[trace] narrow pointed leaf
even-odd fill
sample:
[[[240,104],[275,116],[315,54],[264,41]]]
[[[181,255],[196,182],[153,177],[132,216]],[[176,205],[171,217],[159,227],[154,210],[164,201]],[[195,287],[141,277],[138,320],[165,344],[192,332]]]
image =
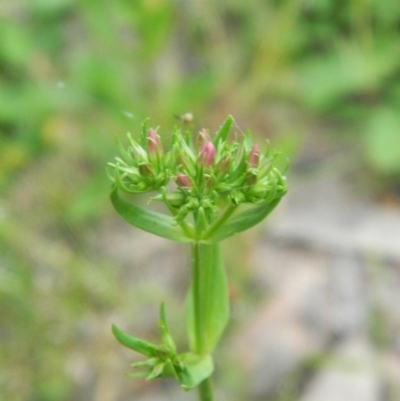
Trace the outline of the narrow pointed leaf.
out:
[[[232,126],[234,120],[232,116],[230,114],[222,125],[217,133],[214,141],[214,145],[218,145],[219,142],[224,142],[226,141]]]
[[[159,360],[160,359],[156,357],[145,360],[133,363],[130,365],[134,368],[137,368],[145,366],[154,366]]]
[[[111,201],[115,209],[125,221],[134,226],[148,232],[164,238],[179,242],[188,242],[193,240],[185,234],[181,227],[177,225],[174,219],[164,214],[148,210],[125,200],[119,196],[118,190],[115,186],[111,192]]]
[[[152,371],[151,369],[148,369],[143,371],[137,372],[130,372],[126,373],[126,376],[132,378],[144,378],[148,377],[149,373],[150,375]]]
[[[204,238],[208,242],[219,242],[234,235],[235,234],[246,230],[256,225],[266,218],[278,204],[280,200],[280,198],[269,203],[253,206],[246,210],[236,215],[234,215],[229,219],[219,229],[214,232],[209,239],[206,234]]]
[[[115,337],[120,343],[126,347],[144,355],[150,357],[156,356],[157,349],[156,345],[129,335],[120,329],[114,324],[112,326],[112,331]]]
[[[166,321],[165,306],[164,302],[162,302],[160,308],[160,316],[159,327],[162,337],[162,342],[165,346],[167,349],[169,353],[176,353],[176,346],[169,331],[169,329]]]
[[[163,373],[165,363],[164,362],[160,362],[154,366],[153,367],[150,373],[146,378],[147,380],[151,380],[160,377]]]
[[[148,123],[150,119],[148,116],[145,120],[144,119],[141,126],[140,141],[140,145],[141,145],[143,149],[147,149],[147,129]]]
[[[120,155],[123,161],[128,164],[128,165],[133,163],[134,161],[134,160],[127,150],[125,150],[118,137],[116,135],[115,140],[116,144]]]
[[[120,169],[118,168],[116,168],[114,177],[115,183],[121,191],[125,192],[126,193],[131,194],[135,193],[135,191],[128,188],[123,182],[120,175]]]

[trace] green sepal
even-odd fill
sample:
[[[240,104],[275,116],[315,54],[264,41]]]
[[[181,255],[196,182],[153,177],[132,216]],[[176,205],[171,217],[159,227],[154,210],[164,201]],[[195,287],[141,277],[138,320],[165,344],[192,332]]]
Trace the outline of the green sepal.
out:
[[[135,204],[129,202],[120,197],[118,192],[118,188],[114,186],[110,194],[111,201],[115,209],[124,220],[130,224],[145,231],[167,239],[179,242],[188,242],[192,241],[192,238],[188,236],[176,222],[173,218],[164,214],[145,209]]]
[[[204,241],[213,243],[217,243],[238,233],[246,230],[258,224],[268,216],[280,202],[281,198],[277,198],[271,202],[249,207],[248,209],[236,215],[232,216],[209,237],[205,234],[203,238]]]
[[[247,164],[247,160],[246,155],[247,154],[243,153],[237,166],[235,170],[230,173],[229,178],[229,182],[231,185],[235,185],[236,180],[243,179],[244,175],[245,177],[245,172]]]
[[[142,148],[147,150],[148,149],[147,142],[147,131],[148,123],[150,119],[149,117],[148,117],[144,119],[141,125],[140,140],[140,144],[142,147]]]
[[[208,244],[202,243],[193,243],[193,257],[199,264],[196,272],[200,275],[197,279],[201,290],[198,294],[199,299],[195,299],[201,309],[199,317],[200,321],[202,340],[201,338],[202,350],[198,349],[198,342],[196,338],[195,306],[194,299],[195,295],[193,285],[190,287],[186,303],[185,316],[190,348],[195,352],[200,353],[212,353],[216,346],[228,322],[229,316],[229,301],[227,279],[219,244],[217,243]]]
[[[129,165],[131,164],[135,164],[135,161],[128,151],[126,151],[121,142],[118,136],[115,136],[115,141],[120,155],[123,161]]]
[[[224,142],[226,141],[234,121],[233,116],[229,115],[216,134],[216,136],[214,140],[214,145],[217,146],[219,142]]]
[[[117,187],[122,191],[128,194],[133,194],[137,192],[134,190],[129,189],[123,182],[120,175],[120,169],[117,167],[115,170],[114,180]]]
[[[180,355],[179,358],[182,362],[182,369],[178,375],[180,384],[183,389],[187,391],[199,385],[202,381],[211,376],[214,370],[214,366],[213,361],[211,355],[200,356],[196,354],[190,352],[185,354]]]
[[[244,135],[242,143],[246,154],[247,153],[248,153],[251,149],[253,145],[252,135],[250,130],[248,129],[247,129]]]
[[[120,329],[114,324],[112,326],[112,331],[115,337],[120,343],[126,347],[151,358],[156,356],[158,348],[157,345],[151,343],[137,338],[129,335]]]
[[[150,373],[146,378],[148,380],[150,380],[163,376],[163,374],[165,363],[166,362],[162,361],[153,366],[153,367]]]

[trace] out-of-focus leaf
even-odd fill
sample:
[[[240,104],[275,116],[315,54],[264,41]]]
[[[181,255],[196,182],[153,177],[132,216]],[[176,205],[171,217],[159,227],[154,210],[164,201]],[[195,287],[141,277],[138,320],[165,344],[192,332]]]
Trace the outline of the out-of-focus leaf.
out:
[[[389,109],[380,109],[373,113],[368,122],[367,127],[365,146],[366,155],[371,163],[375,168],[383,173],[391,174],[400,172],[400,116],[397,110]]]

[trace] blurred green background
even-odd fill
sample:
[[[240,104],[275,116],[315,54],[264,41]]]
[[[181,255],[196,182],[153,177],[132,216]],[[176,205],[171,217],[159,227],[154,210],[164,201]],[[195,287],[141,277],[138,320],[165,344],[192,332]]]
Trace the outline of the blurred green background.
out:
[[[373,198],[398,196],[400,177],[400,3],[392,0],[284,0],[176,1],[156,0],[7,0],[0,2],[0,339],[0,399],[10,401],[116,400],[140,393],[142,384],[134,384],[122,375],[130,359],[121,360],[121,352],[110,335],[110,323],[114,318],[143,320],[150,307],[150,321],[154,324],[159,297],[172,297],[160,283],[149,289],[145,277],[140,280],[129,271],[130,261],[139,272],[142,268],[126,246],[119,249],[119,240],[133,239],[110,207],[105,164],[115,156],[114,136],[136,131],[146,116],[167,135],[178,122],[174,116],[190,111],[194,114],[193,129],[208,127],[214,131],[229,113],[235,117],[238,129],[250,128],[261,137],[272,137],[274,145],[283,148],[292,160],[292,171],[310,173],[341,168],[358,187]],[[178,321],[182,296],[175,301]]]

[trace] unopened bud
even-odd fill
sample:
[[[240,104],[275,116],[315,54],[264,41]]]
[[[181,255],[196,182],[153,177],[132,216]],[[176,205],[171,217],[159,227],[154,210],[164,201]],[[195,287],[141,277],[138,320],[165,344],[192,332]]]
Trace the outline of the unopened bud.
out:
[[[176,180],[178,185],[182,187],[191,187],[192,185],[190,180],[187,176],[180,173],[179,173]]]
[[[257,144],[255,144],[252,148],[249,155],[248,161],[248,165],[250,168],[254,168],[258,167],[259,162],[260,152],[259,145]]]
[[[154,157],[161,154],[163,150],[162,145],[160,139],[156,133],[154,129],[149,129],[147,139],[148,149],[149,155],[150,157]]]
[[[204,128],[200,130],[200,131],[197,138],[197,145],[198,149],[202,149],[209,141],[210,143],[210,137],[208,133],[205,128]]]
[[[203,164],[204,164],[205,167],[210,167],[213,165],[215,157],[215,153],[216,151],[215,147],[211,141],[208,141],[201,149],[199,156],[199,162]]]

